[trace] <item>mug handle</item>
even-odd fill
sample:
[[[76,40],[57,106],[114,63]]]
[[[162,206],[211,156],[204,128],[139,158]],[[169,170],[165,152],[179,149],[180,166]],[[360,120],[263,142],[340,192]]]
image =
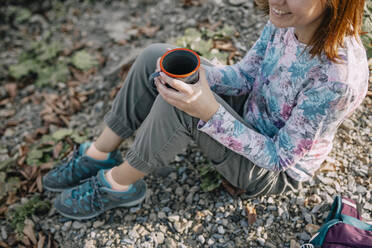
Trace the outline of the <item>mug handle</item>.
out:
[[[149,81],[153,84],[154,84],[154,79],[159,76],[160,76],[160,71],[152,73],[149,77]]]

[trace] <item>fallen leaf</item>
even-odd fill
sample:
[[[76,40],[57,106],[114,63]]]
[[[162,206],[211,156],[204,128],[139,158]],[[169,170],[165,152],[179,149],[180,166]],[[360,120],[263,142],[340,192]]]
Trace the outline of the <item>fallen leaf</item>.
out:
[[[41,192],[43,191],[42,180],[42,176],[40,173],[37,177],[36,181],[37,185],[38,191]]]
[[[59,118],[52,114],[47,114],[49,115],[46,115],[42,117],[45,122],[54,124],[59,125],[61,125],[61,122]]]
[[[12,100],[15,96],[16,98],[17,92],[17,84],[15,83],[8,83],[4,85],[5,90],[6,90],[11,98]]]
[[[227,190],[230,195],[235,196],[239,195],[245,192],[245,190],[238,188],[229,183],[226,179],[223,179],[221,183],[223,187]]]
[[[0,241],[0,247],[8,248],[11,247],[2,241]]]
[[[45,163],[41,165],[40,164],[40,169],[43,170],[48,170],[52,168],[53,168],[54,162],[47,162],[49,163]]]
[[[248,204],[247,204],[245,209],[246,211],[246,217],[248,221],[248,224],[251,225],[256,221],[256,211],[254,207],[255,206],[252,206]]]
[[[27,219],[24,221],[25,225],[23,231],[24,234],[30,239],[33,244],[37,244],[37,241],[36,236],[34,230],[34,223],[29,219]]]
[[[37,244],[37,248],[43,248],[44,246],[45,241],[46,237],[44,235],[40,235],[40,238]]]
[[[139,28],[139,34],[143,34],[149,38],[150,38],[154,37],[156,33],[159,29],[161,27],[157,26],[147,26]]]
[[[324,162],[321,166],[319,170],[319,172],[329,172],[336,171],[336,165],[333,163],[328,162]]]
[[[58,144],[54,146],[53,153],[53,158],[56,159],[58,158],[63,147],[63,143],[61,141],[57,143]]]
[[[13,110],[3,109],[5,110],[1,110],[0,113],[0,117],[3,117],[8,118],[13,116],[16,112],[17,111]]]
[[[236,48],[230,40],[229,41],[223,40],[218,40],[214,41],[214,48],[216,48],[220,50],[225,51],[233,52],[237,50]]]

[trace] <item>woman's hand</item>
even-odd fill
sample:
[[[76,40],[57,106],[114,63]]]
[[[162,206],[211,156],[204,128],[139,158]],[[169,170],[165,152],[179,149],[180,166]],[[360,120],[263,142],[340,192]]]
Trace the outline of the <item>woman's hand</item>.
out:
[[[161,72],[159,77],[155,78],[155,84],[159,93],[165,101],[190,115],[200,119],[206,122],[215,114],[219,107],[219,104],[215,98],[209,86],[206,78],[205,69],[201,66],[199,70],[199,81],[194,84],[188,84],[180,80],[175,79],[168,76],[165,73]],[[170,85],[174,89],[165,86],[166,83]],[[174,90],[177,89],[178,91]]]

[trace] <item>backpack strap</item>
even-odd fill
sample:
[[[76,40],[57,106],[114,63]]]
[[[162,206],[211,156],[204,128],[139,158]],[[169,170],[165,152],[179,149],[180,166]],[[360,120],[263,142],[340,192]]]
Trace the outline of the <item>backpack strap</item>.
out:
[[[313,246],[317,248],[322,246],[324,240],[326,236],[328,231],[332,226],[342,222],[341,220],[337,219],[332,219],[321,226],[317,233],[316,232],[310,240],[309,243],[313,245]]]
[[[372,231],[372,225],[371,225],[360,220],[347,215],[343,215],[342,213],[341,217],[343,221],[342,221],[343,223],[351,225],[359,229],[361,229],[367,231]]]

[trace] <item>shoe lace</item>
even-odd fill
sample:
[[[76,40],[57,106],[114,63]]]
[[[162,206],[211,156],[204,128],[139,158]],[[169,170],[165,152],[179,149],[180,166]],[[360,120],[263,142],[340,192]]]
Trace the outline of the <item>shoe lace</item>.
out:
[[[57,173],[62,173],[66,171],[71,176],[76,167],[80,157],[79,152],[79,147],[76,145],[74,145],[74,148],[72,157],[71,157],[69,161],[68,158],[64,158],[62,161],[62,165],[58,166],[55,171]]]
[[[101,185],[98,180],[96,176],[93,176],[93,177],[83,180],[84,183],[73,190],[72,195],[72,197],[78,200],[83,200],[89,204],[91,209],[96,209],[97,207],[101,210],[103,210],[102,194],[101,190],[100,189]],[[97,205],[93,204],[96,203]]]

